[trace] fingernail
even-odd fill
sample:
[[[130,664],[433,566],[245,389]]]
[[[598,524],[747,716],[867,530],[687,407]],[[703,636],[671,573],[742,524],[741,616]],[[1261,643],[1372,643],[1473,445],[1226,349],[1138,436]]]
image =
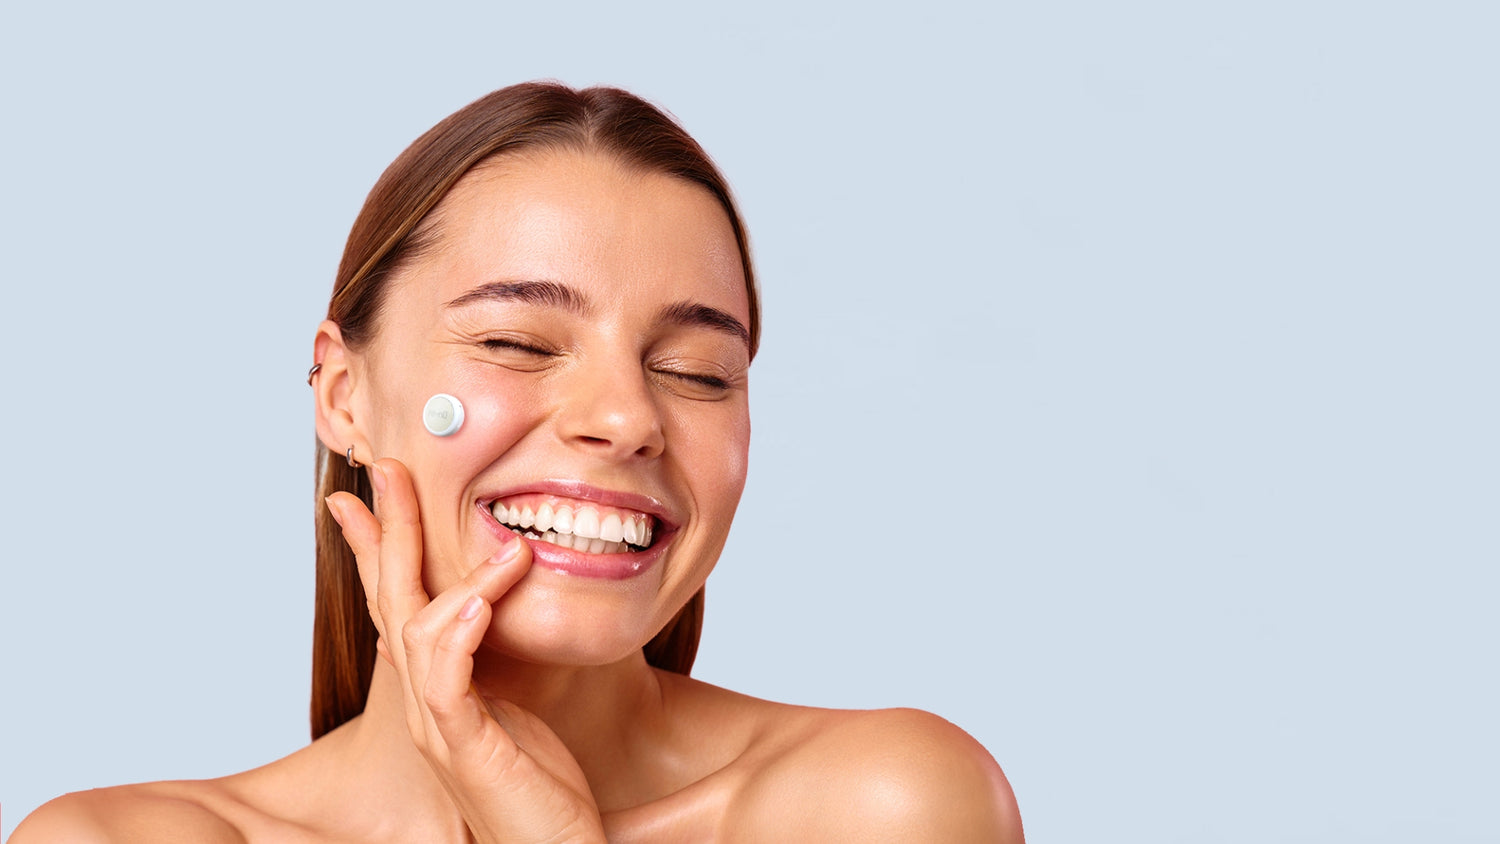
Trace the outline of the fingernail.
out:
[[[507,563],[516,558],[520,550],[522,544],[522,540],[516,539],[506,546],[498,553],[492,556],[489,560],[491,564],[500,565]]]
[[[325,505],[328,509],[331,515],[341,528],[343,527],[343,514],[341,510],[341,506],[330,496],[324,499]]]
[[[482,602],[481,598],[477,596],[471,596],[461,609],[458,617],[462,620],[468,620],[473,618],[478,615]]]
[[[376,493],[383,496],[385,492],[387,483],[387,479],[383,468],[375,464],[370,465],[372,482]]]

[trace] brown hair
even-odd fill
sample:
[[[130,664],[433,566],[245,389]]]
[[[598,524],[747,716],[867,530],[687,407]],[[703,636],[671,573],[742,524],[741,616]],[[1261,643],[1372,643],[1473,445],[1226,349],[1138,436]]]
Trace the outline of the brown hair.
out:
[[[702,186],[721,202],[739,246],[750,304],[750,344],[752,358],[758,346],[760,327],[759,302],[745,231],[725,180],[700,146],[665,113],[626,91],[604,87],[576,90],[555,83],[525,83],[491,93],[441,121],[398,156],[376,183],[355,221],[341,259],[327,316],[340,327],[345,345],[357,349],[372,338],[391,276],[431,244],[420,224],[461,177],[485,160],[515,152],[562,148],[610,154],[625,165],[684,179]],[[369,505],[372,500],[368,476],[319,442],[316,457],[316,573],[311,728],[315,739],[363,712],[376,656],[376,634],[353,556],[322,500],[338,490],[356,494]],[[649,664],[686,675],[694,662],[702,625],[704,595],[701,588],[643,649]]]

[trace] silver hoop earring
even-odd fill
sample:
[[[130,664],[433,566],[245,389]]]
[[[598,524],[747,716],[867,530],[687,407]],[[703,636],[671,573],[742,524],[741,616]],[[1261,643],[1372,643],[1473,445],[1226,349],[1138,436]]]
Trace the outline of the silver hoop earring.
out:
[[[360,468],[362,465],[353,458],[353,452],[354,446],[350,445],[346,452],[346,458],[348,465],[352,468]]]
[[[313,377],[321,370],[321,363],[316,363],[308,370],[307,381],[308,385],[311,386]]]

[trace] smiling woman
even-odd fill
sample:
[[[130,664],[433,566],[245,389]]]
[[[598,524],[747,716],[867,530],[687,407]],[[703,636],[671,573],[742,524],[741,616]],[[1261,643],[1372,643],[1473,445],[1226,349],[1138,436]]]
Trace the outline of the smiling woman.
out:
[[[311,746],[261,768],[216,780],[154,783],[68,795],[41,808],[16,831],[13,841],[256,840],[652,841],[797,840],[1020,841],[1020,823],[1009,787],[990,754],[959,729],[928,713],[829,711],[756,700],[688,679],[702,622],[704,582],[721,554],[745,481],[750,434],[748,372],[759,339],[759,306],[744,230],[724,181],[695,142],[658,110],[623,91],[528,84],[498,91],[446,119],[405,151],[380,179],[356,221],[313,352],[320,497]],[[440,393],[451,415],[434,431],[424,409]]]

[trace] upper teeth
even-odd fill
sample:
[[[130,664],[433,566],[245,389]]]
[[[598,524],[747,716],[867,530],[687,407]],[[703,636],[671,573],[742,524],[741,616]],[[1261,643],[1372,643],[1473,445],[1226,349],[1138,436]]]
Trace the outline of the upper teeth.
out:
[[[551,532],[557,535],[567,535],[587,539],[599,539],[606,543],[623,543],[642,548],[651,546],[653,532],[652,520],[648,515],[606,508],[602,520],[599,510],[592,506],[553,505],[549,502],[540,503],[534,511],[529,504],[511,506],[497,500],[491,507],[492,513],[497,521],[512,528],[532,529],[539,537]]]

